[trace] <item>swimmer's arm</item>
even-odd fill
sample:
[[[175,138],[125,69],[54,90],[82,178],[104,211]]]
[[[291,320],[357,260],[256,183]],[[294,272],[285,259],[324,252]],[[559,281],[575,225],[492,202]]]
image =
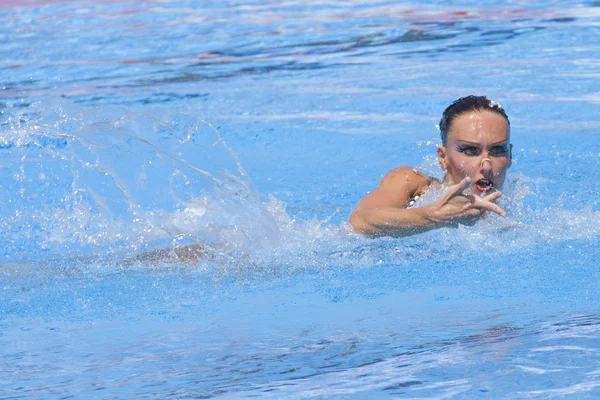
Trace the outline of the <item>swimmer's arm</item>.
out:
[[[407,209],[408,204],[411,198],[423,192],[431,182],[431,178],[427,177],[410,167],[397,167],[388,173],[374,190],[366,194],[359,202],[349,217],[349,221],[356,232],[371,236],[406,236],[426,231],[435,228],[439,225],[434,219],[430,218],[430,211],[425,207]]]
[[[435,202],[426,206],[408,209],[407,205],[411,197],[422,192],[432,182],[429,178],[407,167],[399,167],[386,175],[376,189],[366,195],[357,205],[350,216],[349,221],[356,232],[371,236],[407,236],[456,223],[472,221],[480,217],[486,211],[491,211],[504,216],[505,212],[495,203],[501,195],[499,191],[482,198],[471,195],[466,195],[462,192],[470,186],[471,180],[467,178],[457,184],[452,186]]]
[[[424,232],[442,226],[428,216],[431,215],[423,208],[415,208],[411,209],[391,207],[374,207],[353,212],[350,218],[350,222],[356,232],[369,236],[375,237],[380,236],[392,236],[397,237],[408,236]]]

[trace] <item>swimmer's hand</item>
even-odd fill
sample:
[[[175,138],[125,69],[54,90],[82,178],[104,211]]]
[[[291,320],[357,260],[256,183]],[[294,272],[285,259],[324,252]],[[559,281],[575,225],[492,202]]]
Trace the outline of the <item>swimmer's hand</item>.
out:
[[[470,178],[466,177],[459,183],[450,187],[439,200],[425,207],[429,207],[428,218],[435,223],[452,224],[460,223],[470,225],[474,223],[488,211],[494,212],[502,216],[506,216],[506,212],[495,203],[502,195],[499,191],[489,194],[482,198],[471,194],[465,194],[464,191],[469,188],[472,182]]]

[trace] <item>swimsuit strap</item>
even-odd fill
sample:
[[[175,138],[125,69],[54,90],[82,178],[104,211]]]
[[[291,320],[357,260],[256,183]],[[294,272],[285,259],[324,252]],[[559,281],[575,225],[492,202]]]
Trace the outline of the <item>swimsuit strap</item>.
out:
[[[418,195],[416,195],[409,200],[408,204],[408,208],[414,207],[413,206],[416,204],[417,200],[421,197]]]

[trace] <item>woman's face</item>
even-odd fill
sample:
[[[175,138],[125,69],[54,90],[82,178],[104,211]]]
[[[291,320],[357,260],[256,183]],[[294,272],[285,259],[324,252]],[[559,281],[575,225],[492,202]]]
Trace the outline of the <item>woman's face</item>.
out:
[[[471,189],[479,193],[489,192],[495,189],[500,190],[503,185],[507,171],[510,166],[512,158],[512,146],[509,142],[510,138],[508,123],[504,117],[494,112],[483,110],[481,111],[471,111],[460,115],[453,120],[448,131],[446,145],[438,145],[438,157],[441,167],[447,172],[443,182],[450,184],[456,184],[466,177],[470,177],[473,183]]]

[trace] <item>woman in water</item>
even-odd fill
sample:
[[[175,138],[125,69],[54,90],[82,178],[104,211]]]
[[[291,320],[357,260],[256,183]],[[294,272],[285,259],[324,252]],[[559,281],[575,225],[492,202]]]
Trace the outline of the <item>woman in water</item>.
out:
[[[454,101],[443,113],[439,126],[442,142],[437,149],[438,160],[445,173],[442,181],[422,174],[412,167],[400,166],[387,173],[374,190],[366,194],[358,203],[348,219],[356,232],[371,236],[406,236],[441,227],[473,224],[490,210],[505,217],[505,211],[496,204],[512,159],[512,146],[510,142],[510,122],[505,112],[499,104],[483,96],[467,96]],[[447,191],[433,203],[421,206],[414,206],[415,200],[434,185],[448,186]]]

